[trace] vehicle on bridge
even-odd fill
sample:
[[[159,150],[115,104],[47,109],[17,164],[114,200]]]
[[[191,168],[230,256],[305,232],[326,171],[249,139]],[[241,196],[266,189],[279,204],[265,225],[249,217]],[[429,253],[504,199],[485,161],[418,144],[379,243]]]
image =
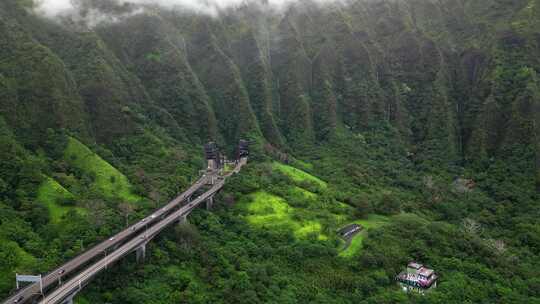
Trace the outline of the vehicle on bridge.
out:
[[[30,303],[43,296],[39,303],[49,304],[66,303],[72,303],[74,295],[99,272],[105,270],[108,266],[131,252],[136,251],[138,257],[144,258],[146,244],[161,231],[173,223],[185,218],[191,211],[203,202],[207,202],[207,209],[211,205],[214,195],[221,190],[225,183],[225,178],[240,171],[241,167],[246,164],[248,158],[242,158],[236,165],[234,171],[219,178],[219,170],[208,171],[189,188],[167,204],[166,206],[156,210],[151,215],[110,237],[67,262],[63,265],[40,278],[39,283],[34,283],[20,289],[3,303],[7,304],[20,303]],[[190,202],[191,196],[204,186],[208,185],[208,180],[213,180],[212,187]],[[180,203],[189,201],[185,206]],[[69,278],[63,282],[62,278]],[[217,147],[212,144],[208,147]]]

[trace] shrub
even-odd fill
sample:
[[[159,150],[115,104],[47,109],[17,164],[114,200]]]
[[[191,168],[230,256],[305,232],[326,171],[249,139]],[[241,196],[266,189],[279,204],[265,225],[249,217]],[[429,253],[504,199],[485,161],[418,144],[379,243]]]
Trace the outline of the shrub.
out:
[[[399,213],[401,210],[401,203],[399,199],[394,195],[390,193],[384,193],[380,201],[376,208],[376,212],[385,215],[390,215]]]

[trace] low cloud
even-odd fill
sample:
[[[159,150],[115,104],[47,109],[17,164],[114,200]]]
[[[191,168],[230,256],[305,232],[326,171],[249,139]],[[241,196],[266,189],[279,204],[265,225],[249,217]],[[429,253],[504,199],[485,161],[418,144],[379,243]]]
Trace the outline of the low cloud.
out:
[[[108,18],[112,18],[132,13],[145,8],[152,7],[158,7],[214,15],[225,9],[241,5],[245,3],[256,2],[276,8],[281,8],[297,0],[35,0],[36,4],[35,11],[40,14],[50,18],[56,18],[70,16],[77,16],[81,18],[96,17],[100,14],[106,14],[110,16],[103,16],[104,19]],[[317,0],[318,3],[326,0]]]

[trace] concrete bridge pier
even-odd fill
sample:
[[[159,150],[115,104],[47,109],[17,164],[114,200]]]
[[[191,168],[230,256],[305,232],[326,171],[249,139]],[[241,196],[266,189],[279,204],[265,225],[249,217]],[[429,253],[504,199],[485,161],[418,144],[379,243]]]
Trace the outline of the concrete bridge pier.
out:
[[[65,299],[63,300],[62,304],[72,304],[74,303],[73,299],[76,295],[78,293],[77,291],[71,294]]]
[[[209,197],[206,201],[206,206],[207,210],[211,210],[214,202],[214,198],[213,195]]]
[[[208,159],[207,162],[207,167],[209,170],[213,170],[217,167],[216,164],[215,160],[213,159]]]
[[[143,243],[141,246],[136,249],[136,259],[137,263],[139,263],[144,262],[146,255],[146,244],[148,243]]]
[[[213,174],[209,175],[206,181],[206,185],[208,185],[213,186],[215,183],[217,179],[217,177]]]

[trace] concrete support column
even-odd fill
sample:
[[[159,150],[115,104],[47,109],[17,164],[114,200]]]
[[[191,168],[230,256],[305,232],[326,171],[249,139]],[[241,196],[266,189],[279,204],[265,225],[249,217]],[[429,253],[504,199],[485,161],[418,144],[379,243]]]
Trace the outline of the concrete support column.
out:
[[[207,185],[214,185],[215,183],[216,178],[214,174],[212,174],[208,177],[207,181]]]
[[[210,170],[214,170],[216,166],[215,164],[215,160],[213,159],[208,159],[208,164],[207,168]]]
[[[212,197],[211,195],[206,201],[206,206],[207,210],[211,210],[213,205],[214,199],[213,195]]]
[[[140,246],[140,247],[136,249],[136,261],[139,263],[144,262],[146,255],[146,243],[145,243]]]
[[[73,304],[74,302],[73,303],[73,298],[76,296],[77,292],[75,292],[71,294],[61,303],[64,304]]]

